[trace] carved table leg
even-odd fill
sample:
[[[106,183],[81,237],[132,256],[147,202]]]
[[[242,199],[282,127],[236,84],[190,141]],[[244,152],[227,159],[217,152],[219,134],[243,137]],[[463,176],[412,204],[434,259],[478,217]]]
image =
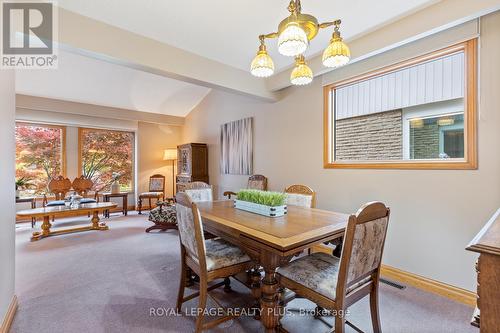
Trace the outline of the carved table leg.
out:
[[[41,226],[42,231],[40,232],[35,232],[32,234],[31,241],[35,241],[48,236],[50,235],[50,227],[52,226],[50,222],[50,216],[44,216],[43,218],[43,222]]]
[[[265,275],[262,281],[261,292],[262,290],[261,303],[261,320],[265,328],[266,333],[277,332],[279,324],[278,290],[279,288],[278,282],[276,278],[275,269],[265,268]]]
[[[92,224],[91,229],[94,230],[108,230],[109,228],[104,222],[100,223],[99,224],[100,220],[98,214],[100,212],[96,211],[93,211],[93,216],[91,220]]]
[[[250,275],[250,284],[252,295],[253,296],[255,301],[254,306],[255,309],[260,309],[261,289],[261,279],[260,268],[261,267],[257,266],[251,270]],[[254,319],[260,320],[261,319],[260,312],[255,310],[255,314]]]

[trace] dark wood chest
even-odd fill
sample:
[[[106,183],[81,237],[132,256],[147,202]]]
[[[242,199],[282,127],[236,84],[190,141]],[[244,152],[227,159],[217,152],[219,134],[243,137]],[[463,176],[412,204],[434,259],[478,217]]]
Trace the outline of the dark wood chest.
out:
[[[198,143],[190,143],[177,146],[178,152],[178,164],[176,180],[176,192],[183,191],[186,183],[197,181],[201,181],[209,184],[208,165],[208,147],[206,144]]]

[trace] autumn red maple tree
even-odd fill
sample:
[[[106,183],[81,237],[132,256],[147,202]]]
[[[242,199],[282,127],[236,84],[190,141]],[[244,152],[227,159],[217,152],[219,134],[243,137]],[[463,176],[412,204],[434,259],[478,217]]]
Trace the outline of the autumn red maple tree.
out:
[[[119,182],[122,190],[126,191],[131,189],[133,177],[133,159],[134,133],[129,132],[89,129],[81,129],[82,174],[93,180],[95,190],[102,191],[109,191],[110,186],[113,181],[112,177],[114,172],[120,174]]]
[[[48,127],[39,125],[21,124],[16,124],[16,178],[26,177],[31,185],[29,190],[31,193],[40,194],[47,191],[47,186],[49,181],[62,173],[62,128],[58,127]]]

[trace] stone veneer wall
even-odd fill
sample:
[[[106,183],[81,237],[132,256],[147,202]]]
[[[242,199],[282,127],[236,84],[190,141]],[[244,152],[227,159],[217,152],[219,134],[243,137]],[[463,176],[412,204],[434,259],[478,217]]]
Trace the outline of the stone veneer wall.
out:
[[[410,159],[428,159],[439,158],[439,129],[437,123],[431,124],[426,124],[420,128],[410,128]]]
[[[402,159],[403,152],[402,143],[402,109],[373,114],[338,120],[336,122],[335,135],[336,143],[335,160],[393,160]]]

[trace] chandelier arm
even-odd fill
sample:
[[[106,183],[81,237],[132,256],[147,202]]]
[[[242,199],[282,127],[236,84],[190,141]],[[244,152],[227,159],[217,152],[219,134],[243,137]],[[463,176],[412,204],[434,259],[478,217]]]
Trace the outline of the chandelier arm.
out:
[[[339,18],[338,20],[327,22],[322,23],[318,24],[318,27],[322,29],[335,25],[335,26],[339,26],[341,24],[341,20]]]
[[[274,33],[262,34],[264,35],[259,35],[259,40],[263,41],[262,42],[266,39],[273,39],[278,37],[279,33],[277,32],[272,32]]]

